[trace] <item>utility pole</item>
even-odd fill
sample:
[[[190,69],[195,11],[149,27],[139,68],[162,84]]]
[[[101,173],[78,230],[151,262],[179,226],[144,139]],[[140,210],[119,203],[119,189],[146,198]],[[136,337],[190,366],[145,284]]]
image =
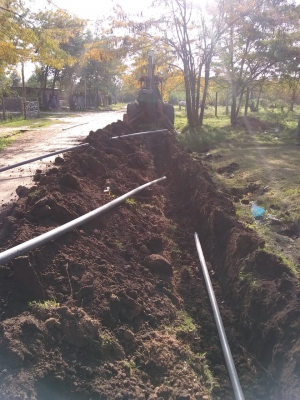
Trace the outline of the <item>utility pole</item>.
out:
[[[24,119],[27,119],[26,101],[26,90],[25,86],[24,69],[24,63],[22,60],[21,67],[22,83],[22,95],[23,99],[24,115]]]
[[[86,110],[87,103],[87,99],[86,86],[86,73],[85,75],[84,86],[85,94],[85,98],[84,109]]]

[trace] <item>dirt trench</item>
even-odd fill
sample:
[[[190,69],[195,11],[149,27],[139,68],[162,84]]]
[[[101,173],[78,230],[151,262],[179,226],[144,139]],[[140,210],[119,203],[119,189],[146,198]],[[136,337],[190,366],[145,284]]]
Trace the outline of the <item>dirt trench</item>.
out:
[[[20,199],[1,214],[1,251],[14,246],[88,212],[148,181],[166,175],[167,181],[148,188],[122,205],[54,241],[0,268],[0,371],[1,399],[165,399],[229,399],[233,398],[215,326],[201,274],[193,238],[194,231],[198,232],[210,270],[225,327],[246,399],[295,399],[299,397],[299,288],[289,269],[263,250],[263,242],[237,221],[231,200],[217,189],[205,167],[191,158],[170,134],[126,139],[110,140],[110,136],[131,130],[120,121],[97,132],[91,132],[86,140],[90,145],[88,149],[79,150],[56,161],[57,166],[35,176],[36,184],[30,188],[19,188]]]

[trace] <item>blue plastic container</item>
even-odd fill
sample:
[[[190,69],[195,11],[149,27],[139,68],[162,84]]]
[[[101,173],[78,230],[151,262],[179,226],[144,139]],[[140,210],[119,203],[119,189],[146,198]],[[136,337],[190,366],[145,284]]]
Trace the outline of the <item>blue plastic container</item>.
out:
[[[253,203],[251,209],[251,213],[255,219],[262,219],[264,212],[265,214],[265,209],[262,207],[257,206],[255,203]]]

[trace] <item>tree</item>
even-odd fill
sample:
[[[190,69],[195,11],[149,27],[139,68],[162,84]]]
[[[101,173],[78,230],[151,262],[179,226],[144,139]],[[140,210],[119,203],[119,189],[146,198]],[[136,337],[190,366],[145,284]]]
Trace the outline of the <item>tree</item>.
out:
[[[288,91],[288,98],[285,98],[286,102],[290,104],[290,110],[293,111],[294,109],[294,105],[296,101],[299,90],[300,68],[300,49],[299,49],[297,37],[295,37],[296,41],[293,45],[286,49],[284,58],[276,70],[276,74],[279,78],[281,82],[281,86],[284,92]]]
[[[21,78],[17,70],[15,69],[13,69],[10,75],[11,76],[9,76],[12,81],[12,86],[20,86],[21,84]]]
[[[255,0],[252,4],[252,8],[241,13],[241,17],[222,37],[219,45],[218,52],[220,61],[219,66],[222,65],[222,75],[226,77],[231,89],[232,102],[231,107],[231,123],[235,124],[240,111],[244,94],[249,92],[252,87],[268,79],[276,70],[276,66],[285,59],[290,47],[293,43],[294,25],[296,21],[296,14],[292,15],[290,9],[295,7],[283,0]],[[235,14],[236,10],[239,5],[239,1],[232,1],[227,15]]]
[[[153,6],[159,7],[161,11],[161,15],[157,18],[153,18],[142,22],[131,18],[124,13],[119,6],[118,20],[118,24],[114,25],[123,29],[126,27],[134,37],[137,42],[145,37],[152,41],[152,46],[156,49],[163,46],[166,52],[172,55],[174,60],[171,65],[181,71],[184,80],[188,122],[191,127],[202,125],[210,77],[211,64],[215,53],[217,44],[220,38],[232,23],[233,24],[237,16],[226,17],[227,9],[225,0],[216,0],[206,14],[195,2],[185,0],[154,0]],[[204,85],[201,98],[200,93],[201,77],[203,72],[204,74]]]
[[[0,74],[5,72],[10,65],[22,64],[22,71],[23,97],[26,96],[25,90],[24,73],[24,62],[29,61],[40,64],[39,79],[43,91],[47,86],[48,77],[52,77],[52,90],[60,78],[60,71],[66,65],[71,65],[76,60],[64,46],[72,38],[76,35],[82,33],[87,22],[79,18],[70,16],[66,11],[59,9],[55,11],[49,10],[33,13],[25,7],[22,0],[6,0],[4,5],[4,1],[0,0]]]
[[[6,97],[10,94],[11,90],[11,86],[12,82],[11,78],[8,77],[4,75],[0,75],[0,97],[2,105],[2,110],[3,120],[7,119],[6,118],[5,101],[5,97]]]
[[[41,11],[33,15],[35,21],[35,27],[36,35],[34,56],[31,60],[41,65],[41,87],[43,94],[43,106],[48,109],[51,99],[49,97],[48,102],[45,95],[48,79],[52,77],[52,97],[54,94],[54,89],[56,84],[60,79],[61,74],[63,67],[75,65],[77,53],[72,51],[74,44],[74,37],[81,35],[86,25],[86,21],[72,16],[65,11],[58,8],[56,11],[51,10]]]
[[[138,82],[141,76],[147,74],[148,60],[148,56],[149,50],[153,48],[153,43],[152,39],[145,36],[139,37],[133,42],[129,52],[131,56],[130,59],[130,66],[122,66],[127,69],[123,72],[122,81],[122,91],[130,95],[131,100],[136,96],[138,89]],[[183,90],[182,86],[184,83],[183,76],[178,67],[174,65],[175,59],[174,55],[170,52],[168,47],[164,44],[155,48],[154,59],[155,69],[155,73],[163,78],[162,91],[162,96],[163,100],[167,101],[171,92],[179,88],[179,87]]]
[[[0,5],[0,74],[4,73],[7,67],[18,63],[20,55],[22,54],[22,48],[18,47],[18,43],[21,39],[24,44],[28,44],[32,37],[31,32],[28,31],[28,26],[25,19],[25,16],[27,12],[22,1],[20,0],[9,0],[5,1],[1,0]]]

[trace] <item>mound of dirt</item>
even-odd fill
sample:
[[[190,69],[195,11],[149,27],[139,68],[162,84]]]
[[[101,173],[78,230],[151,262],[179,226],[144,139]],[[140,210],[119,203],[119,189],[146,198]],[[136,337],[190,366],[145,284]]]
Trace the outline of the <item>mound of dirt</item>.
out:
[[[250,116],[242,116],[244,117],[239,117],[236,122],[235,127],[244,129],[249,133],[260,131],[265,131],[274,128],[274,124],[269,123],[265,121],[262,121],[261,119]]]
[[[37,236],[88,212],[149,181],[167,175],[167,181],[152,186],[118,207],[32,252],[0,267],[0,367],[1,399],[175,399],[208,399],[211,393],[215,399],[232,399],[232,394],[216,329],[201,276],[193,236],[196,230],[199,234],[212,275],[214,287],[242,386],[248,399],[269,399],[296,398],[299,391],[299,321],[298,300],[300,296],[296,281],[287,267],[263,250],[263,242],[249,229],[237,222],[232,202],[218,191],[201,161],[193,161],[171,134],[157,134],[112,140],[111,136],[131,132],[129,127],[120,122],[90,133],[86,140],[90,147],[70,152],[63,162],[40,178],[28,191],[22,189],[22,197],[0,216],[0,247],[4,250]]]
[[[220,174],[228,173],[232,173],[236,171],[238,168],[239,170],[239,164],[238,164],[234,162],[232,163],[231,163],[227,166],[218,168],[217,171]]]

